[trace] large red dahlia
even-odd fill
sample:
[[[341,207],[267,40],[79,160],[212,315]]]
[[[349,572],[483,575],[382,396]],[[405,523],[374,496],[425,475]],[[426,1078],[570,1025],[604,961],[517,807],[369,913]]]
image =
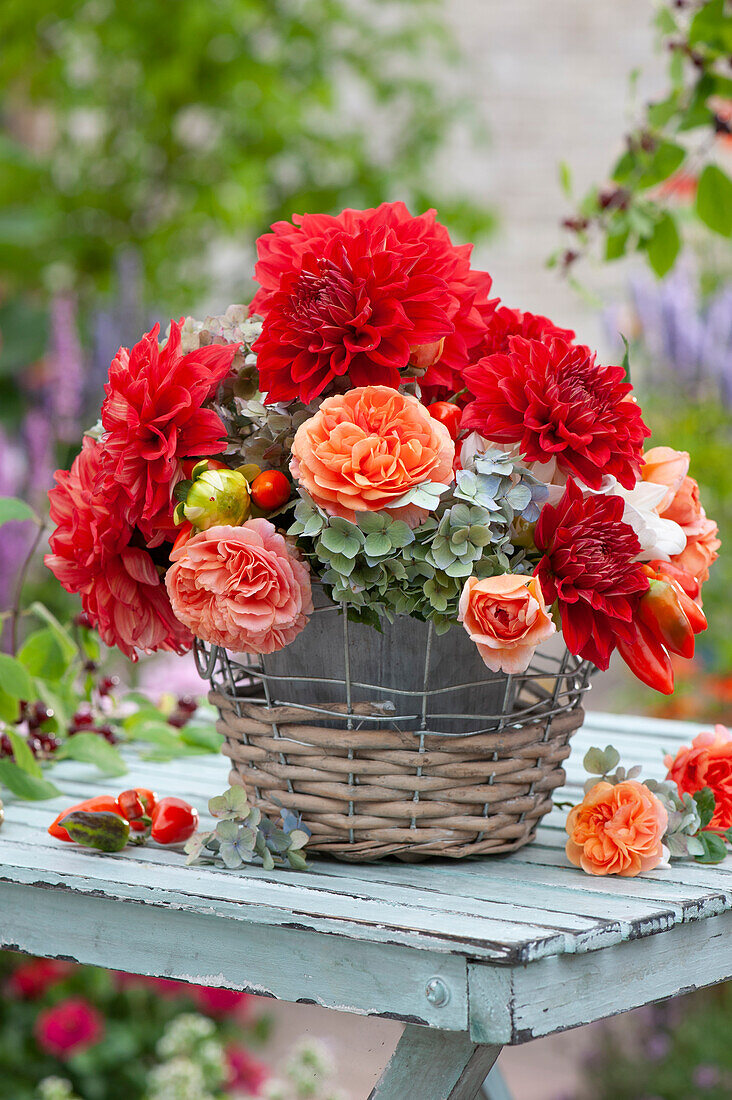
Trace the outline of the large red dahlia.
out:
[[[557,337],[569,343],[575,339],[575,331],[558,326],[547,317],[514,309],[501,305],[482,310],[486,328],[482,339],[474,355],[474,361],[493,354],[510,352],[509,339],[517,335],[528,340],[537,340],[544,342]]]
[[[161,351],[158,345],[159,325],[153,328],[130,350],[121,347],[111,365],[101,414],[105,437],[105,486],[108,491],[119,488],[126,497],[124,516],[131,525],[138,527],[146,543],[152,547],[176,536],[172,517],[174,487],[182,477],[181,459],[218,454],[222,449],[226,430],[216,412],[202,407],[228,373],[238,346],[213,344],[181,355],[181,323],[171,323],[170,337]]]
[[[264,329],[255,347],[262,388],[271,402],[298,397],[307,402],[325,391],[336,379],[347,375],[351,385],[400,385],[400,372],[407,366],[411,349],[445,341],[440,360],[429,367],[423,381],[427,387],[460,388],[460,374],[486,329],[480,307],[486,308],[491,282],[488,273],[470,270],[471,245],[453,246],[446,228],[436,221],[434,210],[413,218],[403,203],[386,203],[373,210],[347,210],[337,216],[303,215],[276,224],[257,243],[259,260],[255,269],[260,288],[252,301],[251,312],[264,315]]]
[[[135,534],[123,517],[119,497],[103,489],[105,456],[104,446],[88,437],[69,471],[56,471],[56,486],[49,493],[51,519],[57,526],[50,538],[51,553],[46,555],[45,563],[68,592],[80,594],[83,606],[106,645],[119,647],[133,661],[137,659],[137,649],[147,652],[162,649],[182,653],[191,648],[192,635],[173,615],[165,587],[151,556],[144,548],[130,544]]]
[[[634,618],[641,597],[650,583],[635,558],[640,551],[640,543],[633,529],[622,521],[624,503],[621,497],[589,494],[585,497],[577,484],[569,478],[564,494],[556,506],[544,505],[534,533],[535,544],[543,555],[535,571],[547,604],[558,603],[566,645],[573,654],[591,661],[600,669],[606,669],[618,637],[631,642],[635,636]]]
[[[465,409],[461,427],[477,431],[488,439],[501,444],[517,444],[528,461],[548,462],[553,456],[562,471],[578,478],[591,488],[599,489],[604,474],[614,475],[629,490],[636,484],[642,463],[643,439],[651,434],[641,418],[640,408],[630,396],[632,386],[624,381],[623,367],[598,365],[589,349],[554,337],[546,342],[510,336],[508,353],[490,355],[465,370],[465,381],[475,397]]]

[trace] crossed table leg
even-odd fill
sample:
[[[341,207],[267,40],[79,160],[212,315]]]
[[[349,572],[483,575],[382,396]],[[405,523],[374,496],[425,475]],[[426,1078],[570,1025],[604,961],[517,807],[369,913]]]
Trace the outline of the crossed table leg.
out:
[[[480,1045],[473,1042],[467,1033],[439,1031],[431,1028],[411,1024],[406,1026],[397,1046],[379,1081],[370,1094],[369,1100],[476,1100],[481,1095],[489,1100],[508,1100],[508,1095],[500,1078],[490,1081],[481,1089],[501,1050],[501,1045]]]

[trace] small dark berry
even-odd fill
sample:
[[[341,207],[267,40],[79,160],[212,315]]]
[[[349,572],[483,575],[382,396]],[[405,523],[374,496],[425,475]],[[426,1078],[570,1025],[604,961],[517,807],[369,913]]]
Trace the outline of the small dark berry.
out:
[[[48,709],[42,702],[37,702],[33,707],[34,719],[39,726],[53,717],[53,711]]]
[[[185,695],[178,698],[177,705],[178,710],[192,714],[198,709],[198,700],[194,697],[189,695]]]
[[[84,664],[83,668],[85,672],[89,673],[93,673],[97,671],[98,667],[98,663],[92,660],[87,660]]]
[[[73,715],[72,722],[73,725],[78,728],[91,727],[94,721],[93,716],[89,711],[83,711],[79,710]]]
[[[93,629],[92,621],[90,617],[87,613],[82,611],[75,616],[74,623],[75,625],[86,629]]]
[[[0,737],[0,757],[11,756],[13,755],[11,742],[6,734],[2,734]]]
[[[43,750],[42,741],[37,737],[33,736],[29,736],[26,740],[27,745],[34,757],[37,757]]]
[[[187,723],[189,719],[189,715],[182,715],[174,712],[168,719],[168,724],[178,729],[183,728]]]
[[[97,686],[97,690],[100,696],[105,696],[109,695],[111,690],[119,684],[119,678],[115,676],[106,676],[100,680]]]
[[[95,727],[93,731],[102,737],[112,745],[116,744],[118,739],[111,727],[108,725],[104,725],[99,727]]]

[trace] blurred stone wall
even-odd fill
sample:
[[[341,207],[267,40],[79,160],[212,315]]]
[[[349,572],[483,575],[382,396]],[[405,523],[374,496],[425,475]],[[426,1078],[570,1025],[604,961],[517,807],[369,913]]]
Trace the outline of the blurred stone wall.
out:
[[[455,178],[497,207],[502,222],[497,236],[477,252],[477,258],[494,276],[494,288],[507,303],[550,315],[558,323],[574,326],[584,341],[604,345],[597,313],[553,270],[547,270],[544,263],[560,242],[559,221],[569,210],[558,183],[558,164],[562,159],[570,165],[579,194],[591,183],[600,183],[622,145],[622,137],[632,113],[628,76],[633,69],[644,68],[637,92],[641,102],[663,86],[661,62],[653,52],[652,0],[446,0],[446,11],[470,65],[459,78],[488,126],[489,147],[479,149],[467,134],[459,134],[440,168],[446,183]],[[580,267],[577,274],[603,299],[621,290],[629,272],[627,263],[601,268]]]

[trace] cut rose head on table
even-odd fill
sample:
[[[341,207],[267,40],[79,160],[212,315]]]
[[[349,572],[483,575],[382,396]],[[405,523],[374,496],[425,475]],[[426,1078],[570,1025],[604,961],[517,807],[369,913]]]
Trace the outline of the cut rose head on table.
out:
[[[492,293],[491,276],[471,266],[471,245],[455,246],[433,211],[413,217],[401,202],[370,210],[300,216],[278,223],[257,242],[256,293],[250,307],[232,306],[220,317],[171,321],[167,334],[134,334],[112,361],[99,423],[90,432],[70,471],[59,471],[50,497],[54,529],[46,562],[67,591],[80,594],[84,610],[105,640],[132,658],[161,649],[184,653],[198,639],[234,653],[272,654],[294,643],[313,615],[313,585],[343,608],[351,622],[375,626],[408,615],[438,632],[466,630],[488,670],[515,675],[527,670],[538,647],[560,631],[569,653],[604,670],[616,650],[637,677],[662,693],[673,691],[672,655],[693,656],[695,635],[706,627],[701,592],[719,548],[716,526],[703,510],[690,456],[663,444],[647,449],[648,431],[623,365],[604,364],[569,331],[542,317],[504,306]],[[646,867],[660,850],[648,825],[662,821],[631,786],[603,799],[581,820],[588,838],[609,805],[632,818],[633,836],[645,836],[630,862],[616,861],[610,851],[582,856],[584,868],[629,874]]]

